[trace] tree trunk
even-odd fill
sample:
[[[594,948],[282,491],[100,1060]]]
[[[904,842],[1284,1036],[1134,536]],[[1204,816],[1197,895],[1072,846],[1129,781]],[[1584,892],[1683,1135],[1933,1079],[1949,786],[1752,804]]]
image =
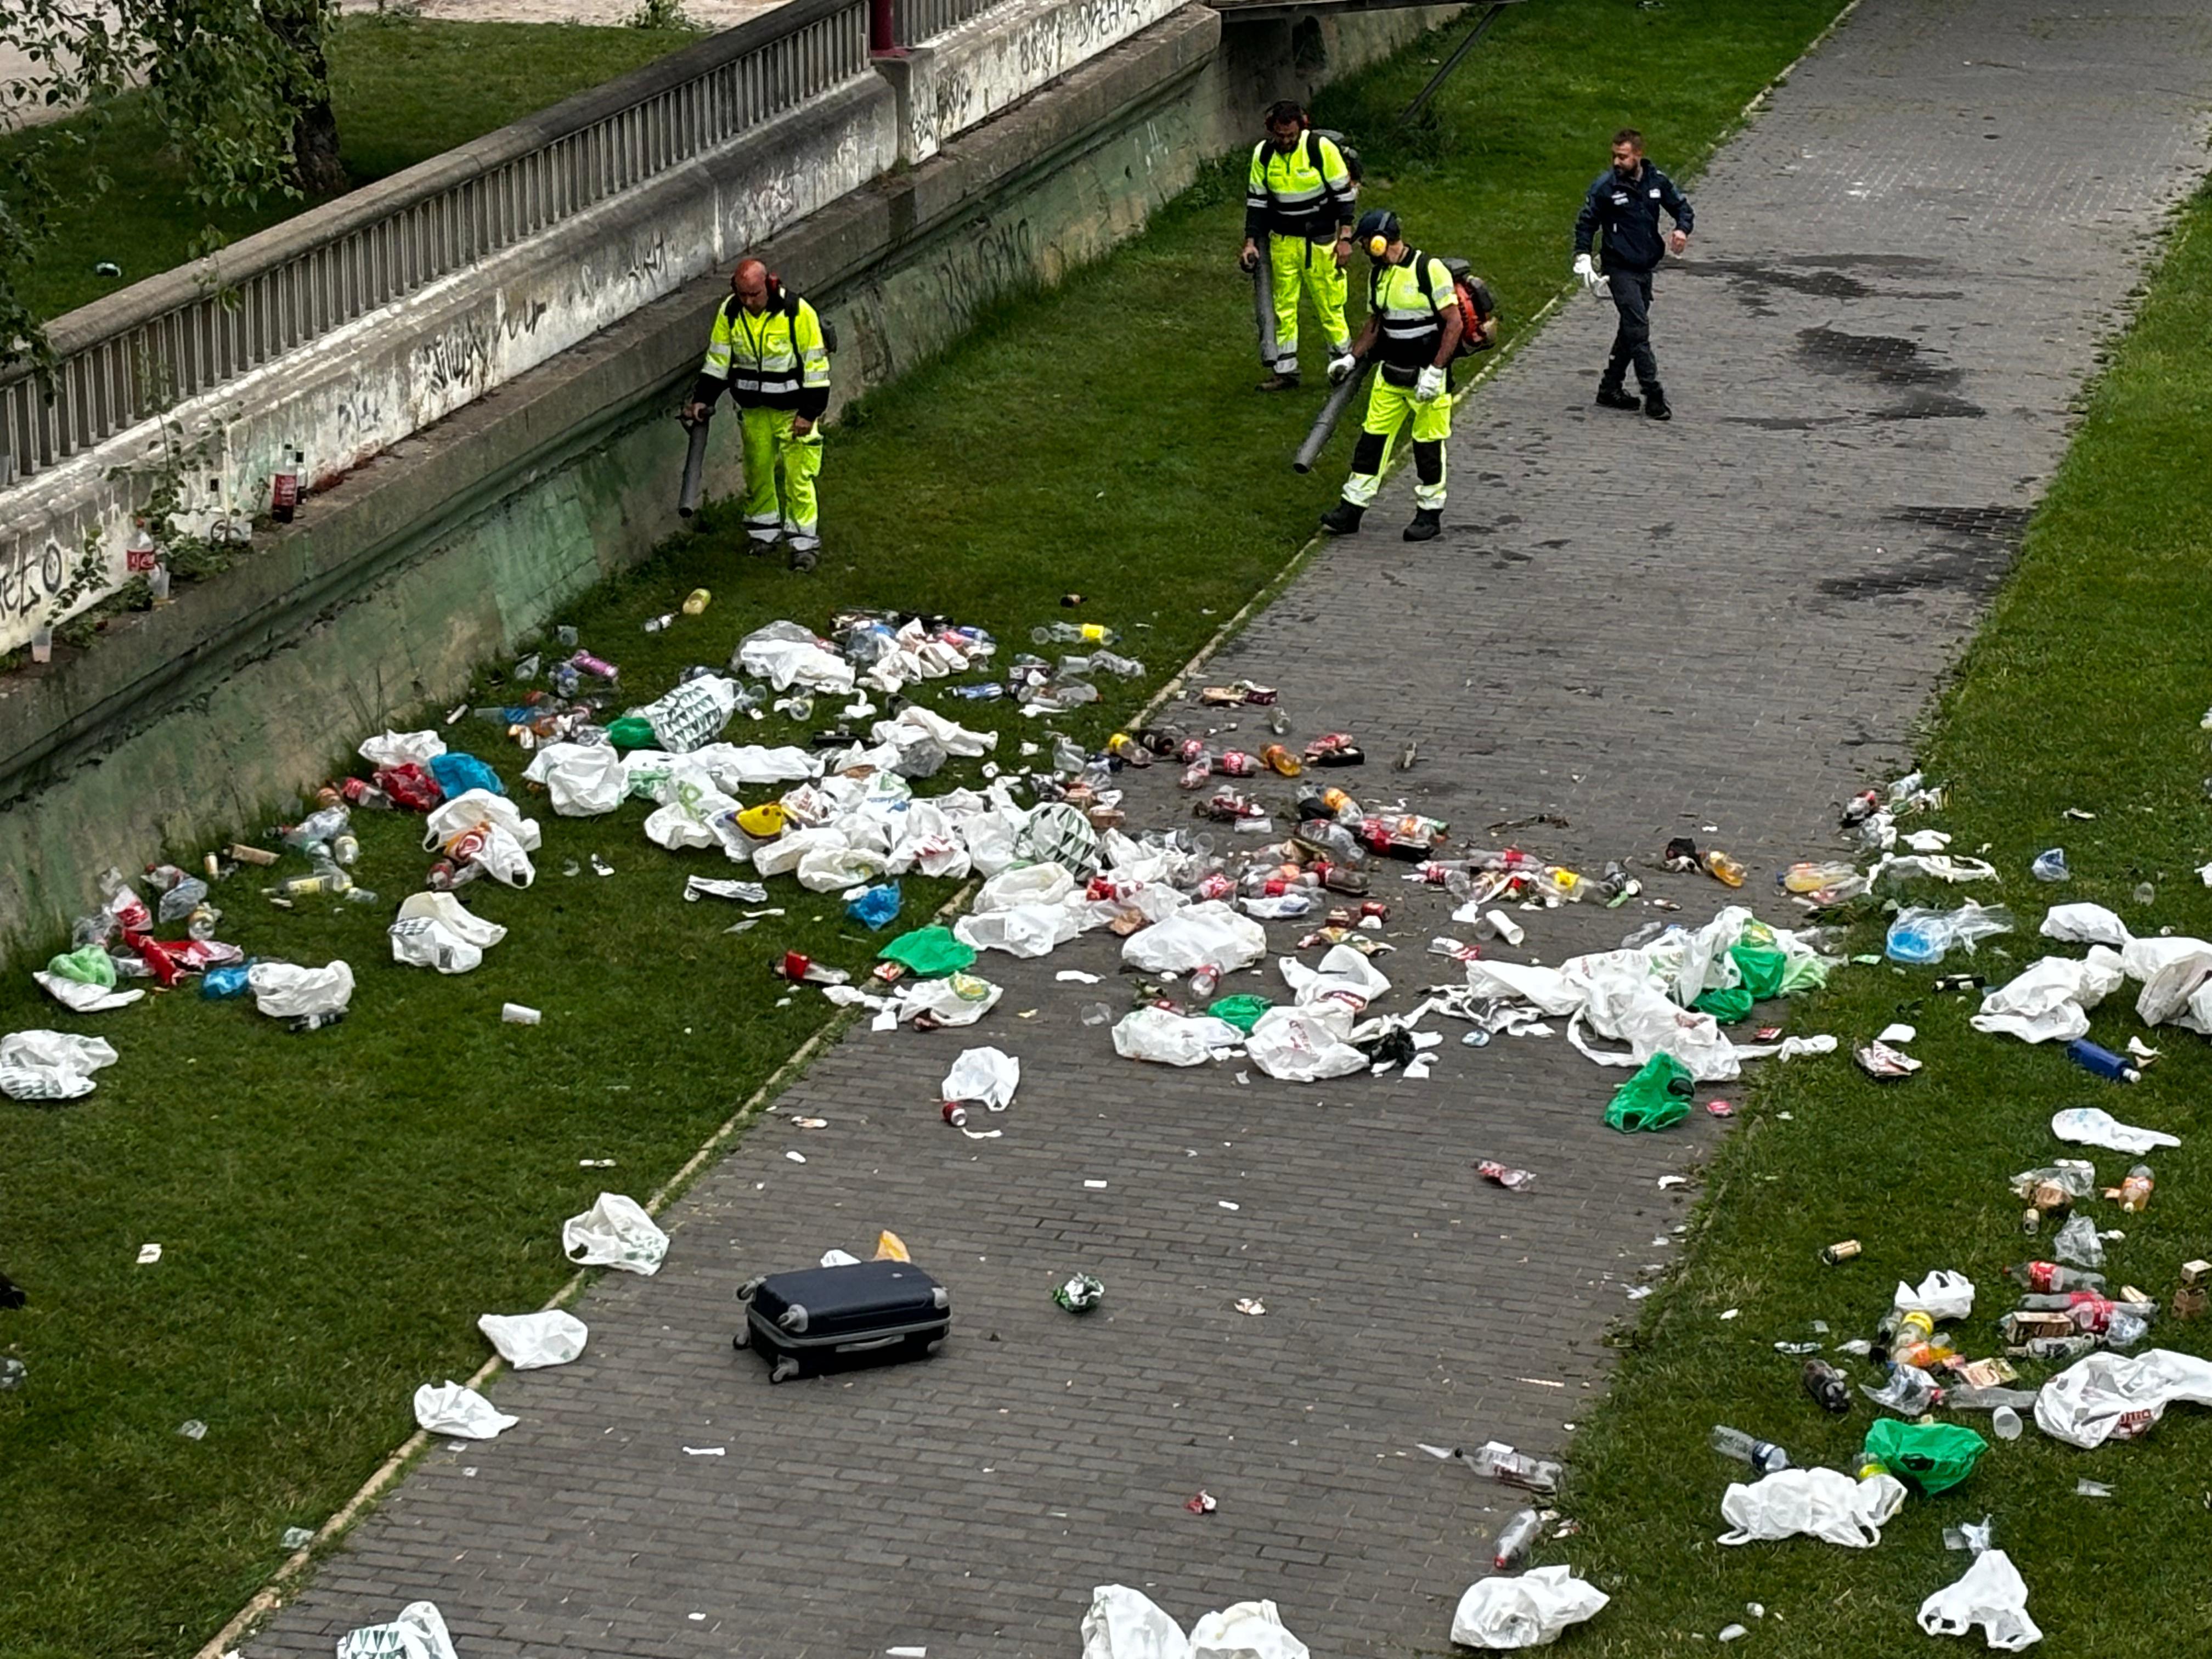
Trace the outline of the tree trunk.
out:
[[[336,195],[349,187],[340,153],[337,124],[329,94],[329,72],[323,40],[326,15],[323,0],[264,0],[263,14],[270,27],[292,49],[293,58],[287,100],[295,112],[291,182],[310,198]]]

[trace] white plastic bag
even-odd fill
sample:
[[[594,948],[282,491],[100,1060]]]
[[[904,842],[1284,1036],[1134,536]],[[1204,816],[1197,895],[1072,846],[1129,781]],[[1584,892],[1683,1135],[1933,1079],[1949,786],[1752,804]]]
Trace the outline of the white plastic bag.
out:
[[[2146,1024],[2160,1024],[2182,1010],[2212,971],[2212,945],[2199,939],[2179,936],[2131,939],[2120,954],[2124,972],[2144,985],[2137,1001],[2137,1013]]]
[[[427,769],[428,761],[447,753],[447,745],[434,730],[425,730],[403,733],[388,730],[360,744],[357,753],[376,769],[411,763]]]
[[[544,786],[555,814],[573,817],[598,816],[615,810],[628,792],[627,772],[621,757],[611,745],[556,743],[539,748],[525,770],[524,779]]]
[[[2040,1639],[2042,1632],[2027,1612],[2027,1586],[2002,1550],[1987,1550],[1974,1557],[1966,1572],[1956,1583],[1926,1597],[1917,1613],[1919,1626],[1926,1634],[1966,1635],[1978,1625],[1983,1627],[1988,1649],[2016,1653]]]
[[[349,1006],[355,981],[349,964],[337,959],[318,969],[283,963],[258,963],[248,969],[247,981],[260,1012],[273,1018],[289,1018],[340,1012]]]
[[[1082,1621],[1082,1659],[1190,1659],[1190,1647],[1179,1626],[1152,1600],[1138,1590],[1115,1583],[1094,1588],[1093,1600]]]
[[[986,880],[977,892],[971,910],[977,915],[1030,904],[1059,904],[1075,890],[1075,878],[1063,866],[1050,862],[1009,868]]]
[[[419,1426],[430,1434],[472,1440],[489,1440],[520,1420],[518,1417],[500,1413],[483,1395],[471,1389],[449,1380],[441,1387],[424,1383],[415,1392],[414,1410]]]
[[[1988,994],[1969,1020],[1973,1028],[1986,1033],[2012,1035],[2033,1044],[2051,1041],[2069,1042],[2086,1034],[2089,1027],[2087,1012],[2120,984],[2123,977],[2119,959],[2108,947],[2094,947],[2086,961],[2046,957]]]
[[[2172,1402],[2212,1405],[2212,1361],[2156,1348],[2135,1357],[2107,1352],[2089,1354],[2045,1384],[2036,1398],[2035,1416],[2039,1426],[2053,1437],[2084,1449],[2094,1449],[2109,1439],[2130,1439],[2147,1434]]]
[[[936,742],[951,757],[976,757],[995,750],[1000,733],[972,731],[919,704],[908,704],[894,720],[877,722],[871,730],[872,739],[902,749],[922,738]]]
[[[2180,1146],[2180,1139],[2169,1133],[2122,1123],[2100,1107],[2077,1107],[2060,1110],[2051,1119],[2051,1132],[2061,1140],[2127,1153],[2142,1153],[2154,1149]]]
[[[551,1310],[520,1316],[481,1315],[477,1325],[502,1358],[516,1370],[535,1369],[570,1363],[584,1351],[589,1329],[580,1320],[563,1310]]]
[[[1368,1068],[1367,1056],[1345,1041],[1352,1016],[1347,1007],[1322,1006],[1269,1008],[1259,1017],[1245,1042],[1249,1057],[1258,1068],[1273,1078],[1304,1082],[1348,1075]]]
[[[817,692],[849,693],[854,685],[854,670],[850,663],[822,644],[808,629],[788,621],[771,623],[741,641],[732,665],[744,672],[769,680],[777,690],[787,690],[795,683]]]
[[[434,921],[451,933],[481,950],[489,950],[506,938],[507,927],[478,916],[468,909],[453,893],[447,891],[422,891],[411,895],[400,904],[398,915],[402,919],[424,918]]]
[[[1338,1002],[1355,1013],[1390,990],[1390,982],[1362,952],[1346,944],[1332,946],[1314,969],[1291,957],[1278,958],[1278,968],[1298,1005]]]
[[[602,1192],[592,1209],[564,1222],[562,1244],[568,1259],[579,1265],[607,1267],[648,1276],[657,1272],[667,1251],[669,1238],[640,1205],[628,1196]]]
[[[1077,936],[1081,928],[1077,913],[1060,904],[1024,904],[1014,908],[959,918],[953,929],[956,938],[976,950],[1003,950],[1018,957],[1039,957]]]
[[[438,921],[426,916],[402,916],[387,929],[392,960],[402,965],[434,968],[442,975],[458,975],[473,970],[483,960],[482,950],[456,935]]]
[[[2124,947],[2133,937],[2118,915],[2106,908],[2089,902],[2051,906],[2039,929],[2041,935],[2062,941]]]
[[[458,1659],[448,1630],[436,1605],[425,1600],[406,1605],[393,1622],[359,1628],[340,1638],[336,1645],[336,1659]]]
[[[1647,975],[1615,964],[1587,977],[1587,1001],[1570,1019],[1568,1040],[1588,1058],[1606,1066],[1639,1067],[1662,1051],[1674,1056],[1698,1082],[1730,1081],[1741,1075],[1740,1054],[1721,1032],[1713,1016],[1676,1005]],[[1592,1049],[1583,1034],[1585,1025],[1599,1036],[1628,1044],[1626,1054]]]
[[[16,1101],[68,1100],[90,1093],[95,1086],[92,1073],[117,1061],[117,1050],[104,1039],[37,1029],[10,1034],[0,1040],[0,1092]]]
[[[1193,1659],[1310,1659],[1310,1650],[1284,1626],[1276,1604],[1271,1600],[1237,1602],[1224,1609],[1200,1616],[1189,1632],[1189,1650]]]
[[[524,817],[519,806],[510,798],[478,787],[449,799],[427,815],[422,844],[425,851],[434,851],[468,830],[481,825],[495,825],[507,831],[524,852],[537,850],[542,841],[537,821]]]
[[[1563,1565],[1533,1568],[1516,1577],[1490,1577],[1477,1581],[1463,1594],[1453,1617],[1449,1634],[1453,1643],[1485,1650],[1510,1650],[1552,1644],[1565,1629],[1594,1617],[1611,1599]]]
[[[1721,1512],[1732,1528],[1717,1540],[1727,1546],[1786,1538],[1801,1533],[1847,1547],[1863,1548],[1880,1543],[1881,1527],[1900,1510],[1907,1493],[1901,1482],[1884,1473],[1856,1480],[1838,1470],[1785,1468],[1766,1475],[1754,1484],[1732,1483],[1723,1496]]]
[[[1112,1034],[1115,1054],[1124,1058],[1185,1066],[1204,1064],[1218,1050],[1238,1047],[1245,1042],[1244,1034],[1224,1021],[1209,1017],[1187,1018],[1161,1008],[1147,1006],[1133,1011],[1115,1025]]]
[[[941,1084],[940,1097],[944,1102],[980,1103],[994,1112],[1006,1109],[1018,1087],[1021,1072],[1019,1060],[993,1046],[969,1048],[957,1057]]]
[[[37,969],[31,976],[47,993],[71,1012],[80,1014],[109,1011],[126,1006],[144,998],[145,992],[139,988],[123,990],[91,984]]]
[[[1267,953],[1267,932],[1259,923],[1240,915],[1224,902],[1213,900],[1188,905],[1165,919],[1127,938],[1121,956],[1125,964],[1147,973],[1184,972],[1208,963],[1226,973],[1258,962]]]
[[[1937,1269],[1926,1275],[1917,1288],[1900,1280],[1893,1295],[1893,1307],[1900,1313],[1922,1311],[1936,1322],[1960,1320],[1971,1316],[1975,1296],[1975,1286],[1968,1277],[1954,1271]]]
[[[736,683],[723,676],[704,675],[679,684],[651,703],[627,712],[647,721],[660,748],[671,753],[687,755],[715,739],[728,722],[737,698]]]
[[[1002,988],[978,976],[963,973],[953,973],[941,977],[906,983],[896,995],[896,1020],[903,1023],[926,1012],[940,1026],[952,1028],[971,1025],[998,1004],[1003,994]]]
[[[1476,995],[1528,1003],[1547,1016],[1571,1015],[1583,1005],[1584,994],[1581,988],[1570,982],[1559,969],[1542,966],[1478,959],[1466,964],[1468,987]]]
[[[809,854],[823,850],[843,850],[849,844],[843,832],[828,826],[787,830],[783,835],[755,848],[750,857],[754,866],[765,878],[793,872]]]

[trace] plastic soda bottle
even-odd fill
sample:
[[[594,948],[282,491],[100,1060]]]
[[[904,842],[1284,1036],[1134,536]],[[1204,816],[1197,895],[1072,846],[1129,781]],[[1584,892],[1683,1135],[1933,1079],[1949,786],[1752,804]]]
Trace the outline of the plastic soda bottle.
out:
[[[1746,878],[1746,867],[1730,855],[1717,848],[1706,848],[1699,855],[1699,861],[1703,868],[1717,880],[1733,888],[1741,886]]]
[[[1493,1568],[1500,1571],[1509,1571],[1522,1564],[1541,1530],[1535,1510],[1525,1509],[1516,1513],[1498,1535],[1493,1550]]]
[[[1716,1425],[1709,1439],[1714,1449],[1747,1464],[1762,1475],[1791,1467],[1788,1452],[1772,1443],[1759,1440],[1744,1431],[1725,1425]]]

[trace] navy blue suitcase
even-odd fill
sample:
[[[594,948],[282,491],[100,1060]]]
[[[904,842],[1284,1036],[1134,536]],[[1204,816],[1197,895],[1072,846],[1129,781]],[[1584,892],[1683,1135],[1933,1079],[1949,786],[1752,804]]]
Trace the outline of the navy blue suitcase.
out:
[[[854,1366],[926,1358],[950,1333],[949,1293],[933,1276],[909,1262],[884,1261],[794,1271],[754,1279],[738,1291],[746,1308],[746,1324],[733,1338],[734,1348],[757,1347],[771,1363],[770,1382]]]

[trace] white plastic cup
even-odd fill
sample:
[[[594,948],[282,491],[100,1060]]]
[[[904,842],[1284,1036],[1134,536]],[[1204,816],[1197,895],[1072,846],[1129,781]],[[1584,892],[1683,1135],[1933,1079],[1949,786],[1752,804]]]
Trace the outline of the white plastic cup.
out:
[[[2022,1420],[2016,1411],[2009,1406],[1999,1406],[1993,1411],[1991,1419],[1992,1431],[2000,1440],[2008,1441],[2019,1439],[2023,1431]]]
[[[501,1019],[506,1023],[534,1026],[541,1023],[542,1016],[539,1010],[508,1001],[502,1006]]]
[[[1525,932],[1520,926],[1501,910],[1494,908],[1486,913],[1485,917],[1498,935],[1509,945],[1518,947],[1525,940]]]

